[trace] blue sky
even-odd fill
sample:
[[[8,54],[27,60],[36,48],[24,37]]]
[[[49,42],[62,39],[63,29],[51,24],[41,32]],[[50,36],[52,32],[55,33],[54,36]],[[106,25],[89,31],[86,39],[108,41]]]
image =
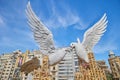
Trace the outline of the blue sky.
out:
[[[116,54],[116,55],[120,55],[120,42],[119,44],[120,36],[120,23],[119,25],[120,19],[120,0],[30,0],[32,7],[35,12],[39,17],[44,24],[51,30],[54,36],[55,45],[58,47],[62,47],[69,46],[71,42],[76,42],[77,37],[79,37],[82,42],[83,36],[85,31],[90,28],[94,24],[102,17],[104,13],[106,13],[108,18],[108,25],[107,30],[104,35],[99,42],[94,48],[93,50],[98,61],[102,59],[107,60],[108,56],[108,52],[109,50],[113,50]],[[0,54],[5,53],[13,52],[14,50],[19,49],[23,52],[24,52],[29,49],[30,50],[39,49],[38,45],[34,40],[32,33],[27,23],[27,21],[25,11],[28,0],[0,0]]]

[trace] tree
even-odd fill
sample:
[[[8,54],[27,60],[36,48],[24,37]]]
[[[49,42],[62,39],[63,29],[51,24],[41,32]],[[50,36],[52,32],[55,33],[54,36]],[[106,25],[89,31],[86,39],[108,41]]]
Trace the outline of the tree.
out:
[[[107,80],[113,80],[113,75],[109,73],[106,74]]]

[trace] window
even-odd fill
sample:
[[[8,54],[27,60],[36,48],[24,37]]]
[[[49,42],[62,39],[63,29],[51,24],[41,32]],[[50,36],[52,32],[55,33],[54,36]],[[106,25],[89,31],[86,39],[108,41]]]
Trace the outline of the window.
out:
[[[54,65],[53,70],[55,70],[55,66]]]
[[[78,64],[78,61],[75,61],[75,66],[79,65]]]
[[[27,73],[24,75],[27,76],[29,74]]]
[[[115,76],[117,76],[117,73],[115,73]]]
[[[8,73],[5,74],[8,75]]]
[[[55,78],[52,79],[55,80]]]

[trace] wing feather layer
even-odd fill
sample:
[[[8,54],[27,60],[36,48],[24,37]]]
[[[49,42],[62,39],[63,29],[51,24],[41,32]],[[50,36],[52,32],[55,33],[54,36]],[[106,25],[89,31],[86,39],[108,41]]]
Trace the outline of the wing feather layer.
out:
[[[35,14],[32,9],[30,3],[31,2],[28,2],[27,9],[26,8],[26,13],[28,21],[29,26],[30,24],[31,29],[34,34],[34,38],[36,41],[40,46],[40,48],[44,55],[45,54],[50,54],[48,52],[54,49],[53,35],[52,34],[47,27],[46,28],[44,24],[43,26],[43,24]]]
[[[104,14],[102,18],[95,24],[85,32],[82,44],[85,48],[91,51],[93,47],[97,44],[101,37],[104,33],[106,31],[107,23],[108,23],[106,14]]]

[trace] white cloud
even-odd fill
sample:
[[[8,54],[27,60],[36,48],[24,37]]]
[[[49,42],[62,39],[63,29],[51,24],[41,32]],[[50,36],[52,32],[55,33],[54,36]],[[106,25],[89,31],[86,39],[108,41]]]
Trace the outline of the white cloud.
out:
[[[110,50],[117,50],[118,48],[118,47],[115,43],[114,39],[110,40],[110,39],[106,42],[103,43],[105,44],[99,44],[94,47],[93,51],[96,53],[104,53],[109,51]]]
[[[84,25],[82,21],[81,21],[79,16],[72,10],[66,5],[61,4],[63,5],[61,6],[60,6],[63,12],[57,11],[60,9],[56,7],[58,6],[55,6],[55,5],[53,1],[51,1],[51,9],[52,7],[51,12],[52,13],[50,17],[51,18],[44,19],[43,21],[49,28],[53,28],[64,27],[65,28],[70,26],[71,24],[74,28],[81,29],[85,29],[86,28],[85,23]]]
[[[94,50],[95,53],[104,53],[109,51],[110,50],[117,50],[117,47],[114,45],[109,45],[101,46],[99,45],[95,47]]]
[[[0,26],[5,24],[5,23],[2,16],[0,16]]]
[[[16,37],[10,36],[6,36],[8,35],[1,37],[0,43],[1,41],[0,46],[0,47],[4,46],[5,47],[14,48],[18,47],[21,48],[25,48],[25,49],[33,47],[33,46],[30,45],[34,45],[35,48],[35,46],[38,47],[38,46],[35,42],[33,38],[32,32],[30,32],[25,30],[15,29],[15,28],[12,30],[13,34],[14,32]]]
[[[34,39],[32,31],[28,30],[30,29],[26,30],[24,30],[17,28],[19,29],[15,28],[12,30],[19,35],[24,36],[22,37],[27,36],[25,37],[30,39],[28,40],[33,40]],[[25,27],[26,27],[26,26],[25,25]]]
[[[1,41],[1,42],[0,46],[13,47],[18,46],[18,45],[23,47],[22,44],[18,43],[20,42],[15,42],[17,41],[9,37],[2,37],[0,41]]]

